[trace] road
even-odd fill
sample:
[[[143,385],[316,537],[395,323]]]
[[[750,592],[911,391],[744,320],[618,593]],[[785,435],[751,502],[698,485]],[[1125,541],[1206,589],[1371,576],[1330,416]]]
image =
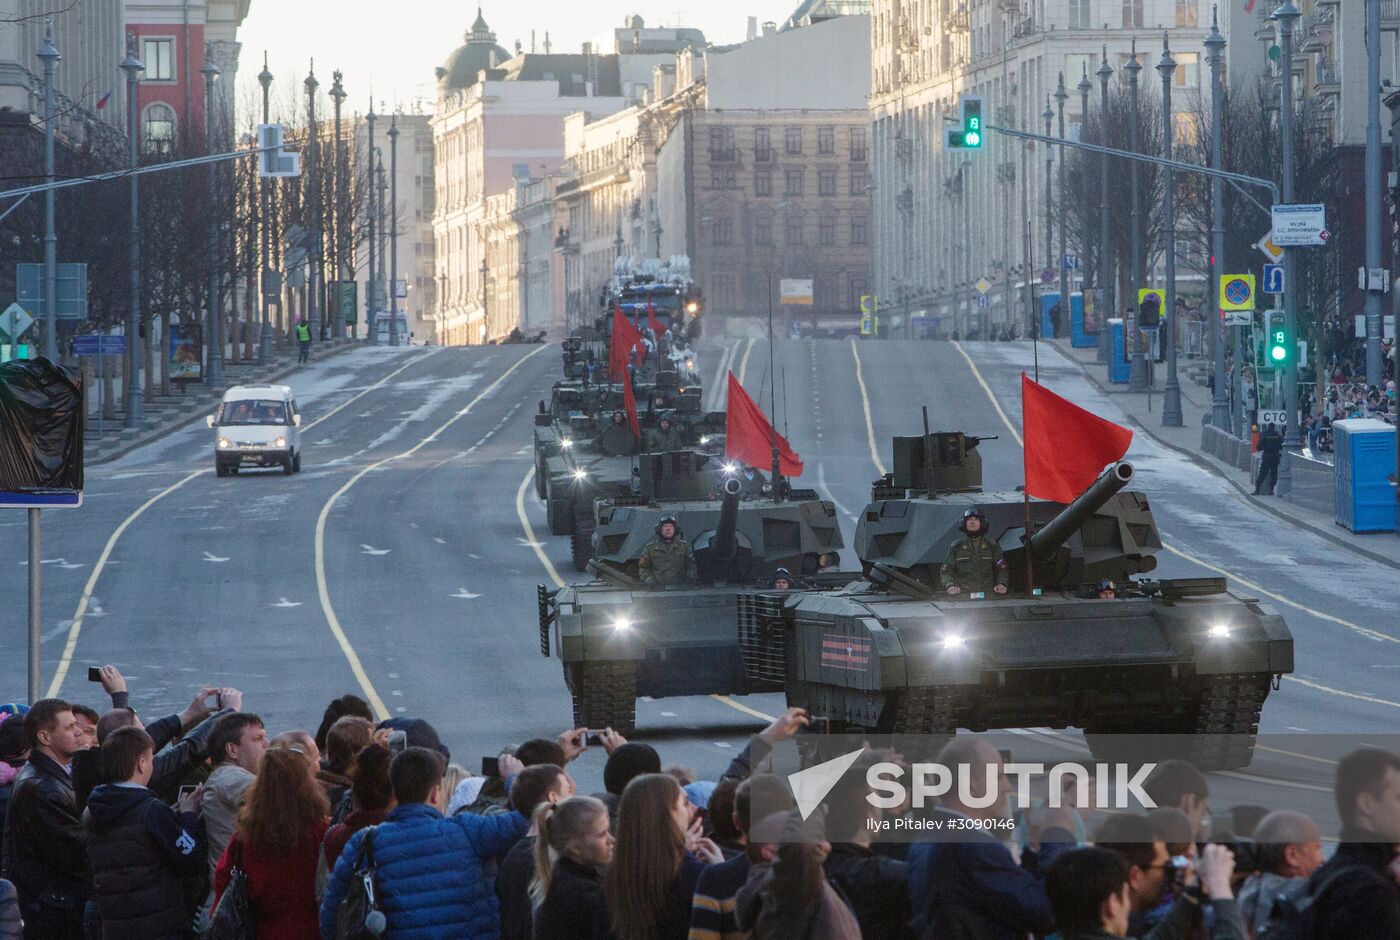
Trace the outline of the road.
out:
[[[134,704],[149,714],[178,708],[200,681],[238,685],[272,730],[315,726],[326,701],[349,690],[365,696],[381,713],[426,717],[469,770],[505,743],[564,729],[571,711],[558,662],[539,656],[534,586],[570,574],[567,540],[549,537],[530,479],[531,414],[558,375],[557,346],[502,346],[465,349],[362,349],[310,366],[290,380],[306,416],[304,473],[254,472],[219,480],[212,474],[212,433],[201,423],[89,471],[83,509],[45,514],[43,672],[49,692],[99,705],[86,676],[87,665],[113,661],[131,678]],[[1233,588],[1271,604],[1287,617],[1296,638],[1298,670],[1264,708],[1265,731],[1381,731],[1394,726],[1400,697],[1391,692],[1400,638],[1393,611],[1394,571],[1307,533],[1291,531],[1193,462],[1138,433],[1128,454],[1140,473],[1135,485],[1150,494],[1168,548],[1160,557],[1163,577],[1229,573]],[[773,348],[758,338],[706,339],[700,353],[710,407],[723,403],[717,378],[730,368],[767,410],[775,373],[778,425],[806,461],[803,481],[836,501],[848,544],[873,480],[888,467],[891,435],[919,433],[925,404],[933,427],[999,437],[981,444],[987,489],[1010,489],[1020,483],[1019,374],[1032,358],[1028,344],[914,344],[780,339]],[[638,737],[656,744],[666,760],[712,776],[783,701],[777,694],[730,699],[682,698],[640,703]],[[1066,358],[1042,346],[1040,378],[1054,390],[1115,421],[1124,417]],[[23,519],[0,519],[0,542],[9,547],[8,596],[23,597]],[[25,684],[23,655],[0,659],[0,698],[18,698]],[[23,650],[24,604],[4,607],[6,648]],[[589,753],[574,767],[583,787],[599,786],[602,756]]]

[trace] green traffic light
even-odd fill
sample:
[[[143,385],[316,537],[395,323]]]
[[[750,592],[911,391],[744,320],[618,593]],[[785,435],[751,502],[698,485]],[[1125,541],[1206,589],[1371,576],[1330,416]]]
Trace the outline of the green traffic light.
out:
[[[966,133],[964,140],[966,145],[970,147],[979,147],[981,142],[980,134],[974,130],[970,132]]]
[[[1271,357],[1274,361],[1279,362],[1283,361],[1286,357],[1286,349],[1281,346],[1272,346],[1270,353]]]

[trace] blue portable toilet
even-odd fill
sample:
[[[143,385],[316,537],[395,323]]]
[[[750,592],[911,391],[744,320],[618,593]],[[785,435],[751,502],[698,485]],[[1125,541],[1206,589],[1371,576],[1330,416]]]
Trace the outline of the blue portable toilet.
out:
[[[1041,303],[1040,308],[1041,317],[1040,334],[1040,339],[1048,339],[1054,336],[1051,314],[1051,310],[1059,300],[1058,293],[1043,292],[1040,296]]]
[[[1082,292],[1071,294],[1071,311],[1070,330],[1071,346],[1075,348],[1092,348],[1097,346],[1098,338],[1096,332],[1089,332],[1085,330],[1084,305],[1084,296]]]
[[[1109,332],[1109,349],[1110,353],[1109,372],[1109,381],[1120,385],[1130,381],[1131,365],[1128,356],[1125,324],[1123,318],[1112,318],[1106,321]]]
[[[1360,418],[1335,421],[1332,426],[1335,459],[1336,521],[1353,532],[1392,532],[1396,530],[1396,501],[1389,477],[1396,472],[1396,428],[1380,420]]]

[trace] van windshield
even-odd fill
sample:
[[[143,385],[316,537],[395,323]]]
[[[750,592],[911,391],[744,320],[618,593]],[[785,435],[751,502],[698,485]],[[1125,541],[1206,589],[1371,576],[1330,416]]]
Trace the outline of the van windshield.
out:
[[[290,424],[285,402],[278,400],[238,400],[222,404],[218,425],[266,425],[285,426]]]

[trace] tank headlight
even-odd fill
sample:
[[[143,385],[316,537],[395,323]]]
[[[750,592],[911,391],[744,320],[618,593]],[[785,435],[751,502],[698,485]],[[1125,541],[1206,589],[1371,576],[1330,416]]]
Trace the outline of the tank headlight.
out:
[[[697,302],[692,301],[687,304],[687,312],[694,313],[698,311],[699,307]]]
[[[573,445],[573,440],[565,438],[560,441],[560,445],[561,449],[566,450],[571,449]]]
[[[1208,629],[1208,637],[1215,639],[1221,639],[1228,638],[1231,632],[1229,626],[1225,624],[1213,624]]]
[[[723,466],[724,473],[731,475],[737,473],[738,469],[738,465],[733,462],[726,462]]]
[[[687,369],[692,369],[694,366],[694,360],[689,358],[685,359],[685,365]]]
[[[632,625],[630,618],[623,616],[617,618],[612,625],[615,632],[625,632],[631,629]]]
[[[945,651],[954,651],[962,649],[965,644],[965,638],[960,634],[946,634],[942,640],[942,646]]]
[[[707,435],[702,435],[699,440],[699,442],[702,446],[710,443],[711,438]]]
[[[583,481],[587,479],[587,471],[581,468],[573,470],[573,477],[575,481]]]
[[[273,446],[277,448],[281,448],[286,446],[286,441],[285,437],[278,436],[273,442]]]
[[[231,440],[222,437],[218,439],[218,447],[222,449],[227,449],[233,447]]]

